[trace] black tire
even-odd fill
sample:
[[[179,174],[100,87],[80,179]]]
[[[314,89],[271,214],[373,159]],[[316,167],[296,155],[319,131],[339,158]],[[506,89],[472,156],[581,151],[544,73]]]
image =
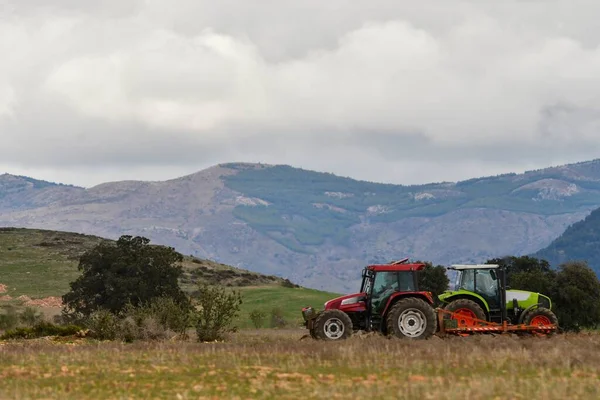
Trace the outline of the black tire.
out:
[[[473,300],[465,299],[458,299],[451,302],[443,308],[446,310],[452,312],[456,312],[460,310],[469,310],[475,318],[482,320],[487,320],[486,315],[482,307]],[[481,324],[468,319],[461,319],[456,315],[446,317],[452,319],[457,319],[459,327],[462,326],[477,326],[481,325]]]
[[[420,339],[426,339],[434,335],[437,329],[437,320],[435,311],[432,306],[423,300],[415,297],[408,297],[400,300],[394,304],[388,313],[386,321],[387,333],[395,336],[399,338]]]
[[[351,336],[353,329],[353,325],[349,316],[341,310],[325,310],[316,318],[314,326],[314,336],[316,339],[330,341],[347,339]]]
[[[523,323],[526,325],[536,325],[541,322],[545,324],[549,323],[556,326],[558,330],[558,320],[555,314],[549,309],[543,307],[539,307],[534,309],[527,312],[523,319]]]

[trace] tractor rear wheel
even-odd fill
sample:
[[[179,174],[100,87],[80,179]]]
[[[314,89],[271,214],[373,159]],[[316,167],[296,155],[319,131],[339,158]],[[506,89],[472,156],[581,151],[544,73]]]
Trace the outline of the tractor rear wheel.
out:
[[[388,314],[387,319],[387,332],[399,338],[424,339],[431,337],[435,332],[437,328],[437,321],[435,312],[432,306],[423,300],[415,297],[408,297],[400,300],[393,305]]]
[[[543,325],[554,325],[558,327],[558,320],[555,314],[549,309],[543,307],[539,307],[529,311],[524,317],[522,322],[526,325],[534,325],[538,326]],[[546,331],[542,330],[539,332],[547,333],[551,333],[551,331]]]
[[[483,309],[475,301],[467,299],[456,299],[443,308],[454,313],[449,318],[457,321],[459,327],[473,327],[478,326],[481,324],[473,319],[486,320],[486,315]]]
[[[353,325],[351,319],[347,314],[339,310],[326,310],[319,314],[315,321],[314,328],[313,327],[315,339],[330,341],[346,339],[352,335]]]

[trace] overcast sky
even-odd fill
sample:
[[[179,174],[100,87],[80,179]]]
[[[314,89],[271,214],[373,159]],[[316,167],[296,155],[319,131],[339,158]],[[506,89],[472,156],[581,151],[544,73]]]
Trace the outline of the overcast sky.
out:
[[[240,161],[286,164],[366,180],[407,184],[455,180],[600,158],[600,1],[456,1],[344,0],[216,0],[106,0],[97,2],[74,0],[0,0],[0,171],[85,186],[122,179],[164,180],[191,173],[218,163]]]

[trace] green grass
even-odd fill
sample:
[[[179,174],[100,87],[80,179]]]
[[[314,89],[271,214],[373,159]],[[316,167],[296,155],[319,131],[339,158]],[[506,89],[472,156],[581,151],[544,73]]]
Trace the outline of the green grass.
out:
[[[99,243],[102,239],[97,237],[60,232],[25,229],[11,229],[3,228],[0,232],[0,283],[8,286],[7,294],[13,297],[24,295],[35,297],[60,296],[69,290],[69,283],[79,275],[77,258],[84,252]]]
[[[316,342],[310,339],[300,340],[304,332],[299,330],[281,332],[271,331],[245,332],[234,335],[230,342],[201,344],[191,342],[175,343],[168,342],[123,344],[76,341],[69,343],[40,340],[0,343],[0,398],[89,399],[324,399],[461,399],[593,399],[600,397],[600,335],[562,335],[549,339],[501,337],[450,338],[415,341],[382,338],[377,336],[359,337],[338,343]]]
[[[264,324],[264,327],[269,327],[272,310],[276,308],[280,309],[283,317],[288,323],[297,325],[302,321],[301,312],[302,308],[310,305],[317,309],[322,309],[325,302],[341,295],[338,294],[303,288],[267,287],[248,287],[244,288],[240,288],[243,302],[239,316],[236,322],[240,328],[249,328],[254,327],[249,316],[252,311],[256,310],[264,312],[266,316]]]

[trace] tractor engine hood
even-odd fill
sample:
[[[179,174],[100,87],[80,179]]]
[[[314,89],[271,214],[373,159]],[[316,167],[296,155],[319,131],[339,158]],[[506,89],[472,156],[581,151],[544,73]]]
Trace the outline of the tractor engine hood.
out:
[[[366,298],[366,293],[356,293],[354,294],[346,295],[336,298],[330,300],[324,303],[324,309],[326,310],[339,309],[343,311],[347,309],[352,309],[358,307],[365,308],[364,302]]]

